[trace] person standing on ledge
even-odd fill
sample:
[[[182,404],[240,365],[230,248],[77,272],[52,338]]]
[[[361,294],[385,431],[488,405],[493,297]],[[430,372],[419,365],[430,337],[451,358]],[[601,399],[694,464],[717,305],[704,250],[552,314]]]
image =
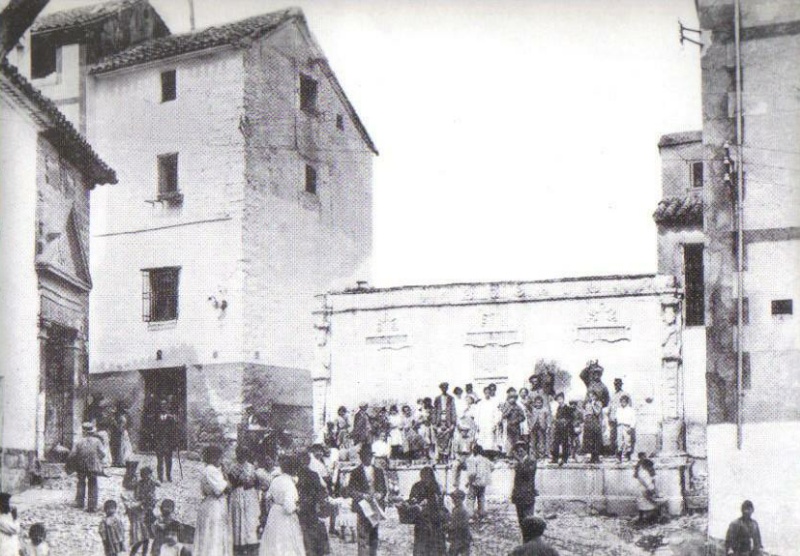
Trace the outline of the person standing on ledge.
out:
[[[754,504],[749,500],[745,500],[741,506],[741,510],[742,516],[731,523],[727,531],[725,542],[726,555],[734,556],[759,556],[763,548],[758,523],[751,518],[754,511]]]
[[[526,443],[521,441],[516,444],[514,451],[517,461],[511,498],[511,502],[515,505],[519,524],[523,537],[523,543],[528,543],[532,538],[523,525],[526,519],[534,515],[536,497],[538,493],[535,487],[535,481],[537,466],[537,461],[529,455]]]
[[[171,481],[173,451],[178,448],[178,427],[177,418],[169,409],[169,401],[163,398],[160,403],[160,408],[154,426],[154,442],[157,460],[157,471],[159,483],[164,481],[164,471],[166,470],[167,483]]]

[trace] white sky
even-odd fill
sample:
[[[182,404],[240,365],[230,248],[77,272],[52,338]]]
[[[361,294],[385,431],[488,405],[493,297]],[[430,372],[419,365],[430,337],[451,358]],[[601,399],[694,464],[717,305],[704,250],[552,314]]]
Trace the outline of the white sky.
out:
[[[679,45],[678,20],[696,28],[695,0],[270,0],[194,0],[198,28],[290,6],[300,6],[339,79],[382,154],[375,159],[373,284],[381,286],[447,282],[532,279],[601,274],[656,272],[656,231],[651,215],[660,196],[660,165],[656,143],[662,133],[701,128],[699,51],[693,44]],[[188,0],[150,0],[174,33],[189,30]],[[92,3],[86,0],[52,0],[47,12]]]

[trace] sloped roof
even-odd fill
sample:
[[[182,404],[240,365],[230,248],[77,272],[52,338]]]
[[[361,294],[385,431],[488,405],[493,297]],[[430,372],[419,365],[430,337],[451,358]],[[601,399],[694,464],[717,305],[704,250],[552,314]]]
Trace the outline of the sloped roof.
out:
[[[689,143],[702,142],[702,131],[697,130],[695,131],[689,131],[679,132],[662,135],[658,143],[659,148],[670,146],[675,146]]]
[[[121,11],[148,0],[113,0],[100,4],[95,4],[47,14],[37,19],[31,27],[31,33],[36,33],[61,29],[88,24],[114,15]]]
[[[45,96],[37,89],[12,65],[6,59],[0,65],[0,73],[3,83],[3,92],[8,94],[23,102],[27,102],[32,105],[47,127],[46,134],[65,157],[81,167],[88,175],[91,185],[100,184],[112,184],[117,183],[116,173],[97,154],[86,140],[66,118],[52,101]]]
[[[702,227],[703,223],[703,201],[701,195],[688,195],[684,197],[668,197],[661,200],[658,205],[656,210],[653,215],[655,222],[660,225],[671,225],[694,226]]]
[[[303,18],[302,12],[297,7],[260,15],[238,21],[193,32],[172,35],[148,41],[103,59],[92,67],[90,72],[96,74],[205,49],[228,45],[237,45],[244,40],[252,40],[270,31],[291,18]]]

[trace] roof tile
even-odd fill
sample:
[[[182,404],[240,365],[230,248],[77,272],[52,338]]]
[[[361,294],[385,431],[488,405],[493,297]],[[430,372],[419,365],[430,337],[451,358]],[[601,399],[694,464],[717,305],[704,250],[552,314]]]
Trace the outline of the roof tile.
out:
[[[112,0],[101,4],[95,4],[47,14],[37,19],[31,28],[32,33],[43,32],[83,25],[111,16],[134,5],[148,0]]]

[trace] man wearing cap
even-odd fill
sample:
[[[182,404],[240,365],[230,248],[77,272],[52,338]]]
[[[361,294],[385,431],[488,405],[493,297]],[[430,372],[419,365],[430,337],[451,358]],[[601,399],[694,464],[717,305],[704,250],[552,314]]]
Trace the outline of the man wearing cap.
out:
[[[448,394],[449,385],[446,381],[438,385],[441,393],[434,401],[434,406],[432,422],[436,435],[437,458],[439,462],[443,462],[449,459],[450,451],[450,444],[457,420],[457,416],[455,400],[452,396]]]
[[[370,445],[373,439],[372,436],[372,427],[368,412],[368,403],[364,402],[360,404],[359,409],[355,414],[353,420],[353,427],[351,436],[354,445]]]
[[[97,510],[98,496],[98,476],[104,474],[104,465],[105,451],[102,441],[96,436],[94,423],[87,422],[82,425],[83,437],[76,442],[68,458],[69,467],[77,474],[77,482],[75,504],[77,508],[83,508],[86,497],[87,484],[88,482],[88,500],[86,509],[89,513]]]
[[[611,453],[616,454],[618,450],[617,441],[617,411],[621,405],[620,403],[622,396],[627,396],[630,405],[632,405],[632,399],[630,395],[623,390],[623,380],[620,378],[615,378],[613,382],[615,392],[611,396],[608,408],[608,416],[610,435]]]
[[[360,505],[362,500],[375,501],[383,510],[387,493],[387,485],[383,471],[373,465],[373,454],[369,444],[363,444],[359,452],[361,463],[352,473],[348,485],[349,496],[353,499],[352,509],[357,515],[358,556],[373,556],[377,554],[379,540],[378,533],[378,525],[373,525],[365,515]]]
[[[757,556],[761,554],[762,547],[760,532],[758,524],[752,517],[754,510],[754,504],[749,500],[745,500],[741,506],[741,510],[742,516],[731,523],[727,531],[725,542],[726,554],[734,556]]]
[[[167,482],[171,482],[171,478],[173,457],[173,453],[179,446],[179,440],[178,423],[177,418],[170,410],[170,404],[168,399],[162,399],[160,403],[160,408],[153,427],[153,431],[154,443],[157,461],[157,471],[159,483],[164,481],[164,472],[166,471]]]
[[[529,538],[523,544],[510,551],[509,556],[558,556],[558,552],[544,541],[542,537],[547,525],[543,519],[536,517],[527,517],[523,522],[521,526],[523,531],[523,538]]]
[[[523,536],[523,542],[527,542],[531,539],[526,536],[526,532],[523,524],[526,518],[532,517],[534,513],[536,497],[538,493],[535,487],[535,480],[537,467],[537,463],[536,459],[529,456],[526,442],[519,441],[514,448],[514,454],[517,460],[511,498],[511,502],[515,505],[519,523]]]

